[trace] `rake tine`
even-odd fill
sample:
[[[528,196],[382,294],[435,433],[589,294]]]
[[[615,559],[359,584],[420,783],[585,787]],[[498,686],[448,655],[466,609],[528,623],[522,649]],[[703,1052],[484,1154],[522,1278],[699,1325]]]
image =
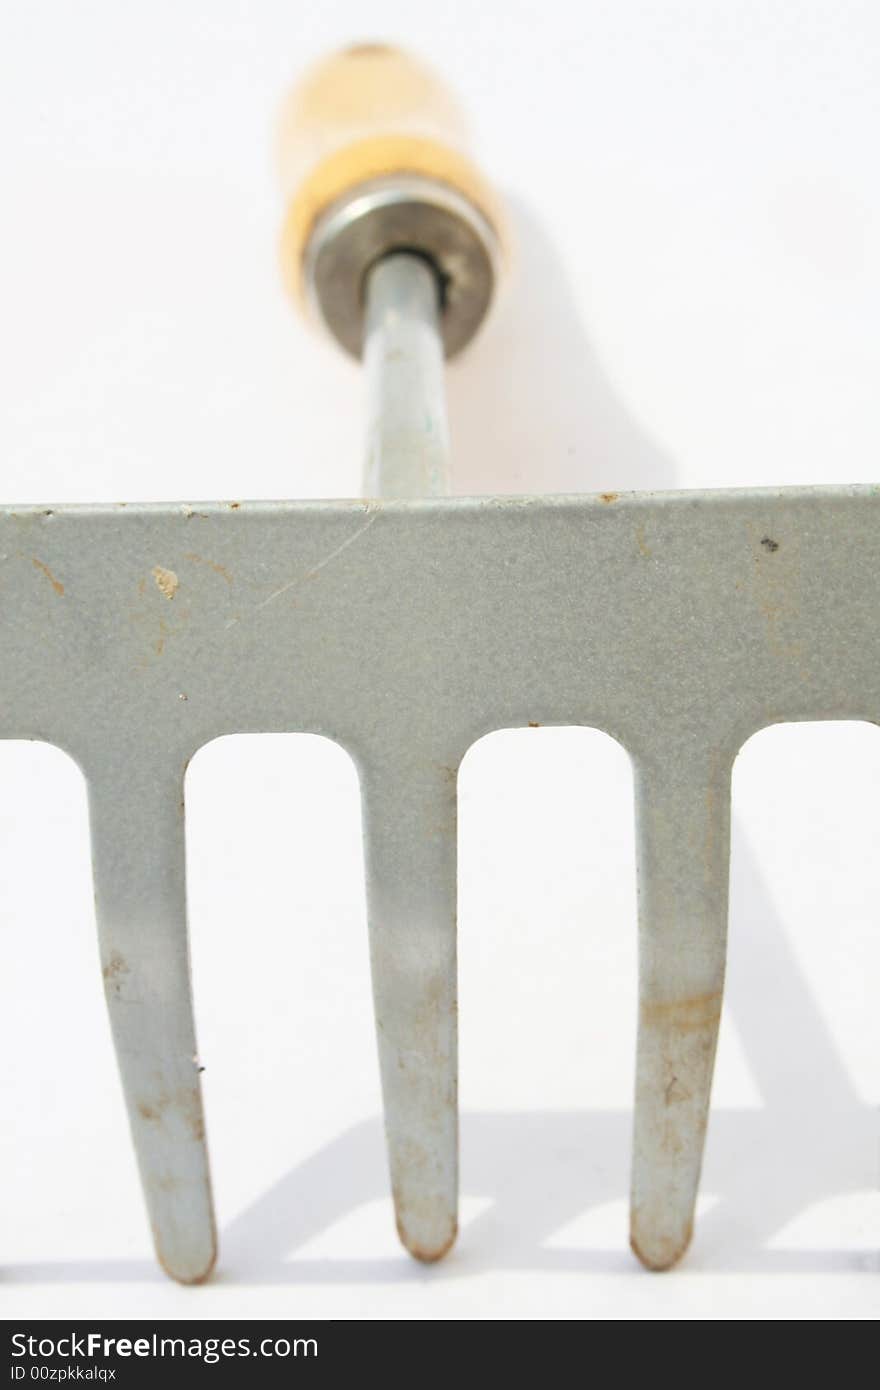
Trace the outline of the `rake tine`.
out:
[[[631,1245],[647,1268],[668,1269],[683,1255],[690,1241],[702,1158],[723,990],[726,942],[729,846],[729,766],[713,770],[710,760],[684,755],[677,761],[670,757],[663,765],[637,768],[638,893],[639,897],[639,1019],[631,1210]]]
[[[89,791],[95,897],[104,986],[120,1073],[157,1256],[167,1273],[182,1283],[198,1283],[209,1275],[217,1253],[191,995],[186,918],[182,767],[157,763],[154,749],[133,755],[130,749],[107,761],[114,773],[89,777]]]
[[[391,1180],[398,1233],[407,1251],[422,1261],[437,1261],[452,1246],[457,1233],[458,1166],[456,928],[456,811],[455,770],[433,766],[417,780],[411,771],[386,766],[363,776],[364,829],[371,964]]]

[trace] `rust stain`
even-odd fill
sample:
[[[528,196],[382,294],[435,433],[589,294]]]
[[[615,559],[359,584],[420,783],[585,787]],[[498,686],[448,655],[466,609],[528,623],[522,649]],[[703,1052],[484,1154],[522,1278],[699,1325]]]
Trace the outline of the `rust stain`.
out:
[[[540,728],[541,726],[539,722],[529,720],[527,727],[532,728]]]
[[[392,1190],[396,1227],[402,1244],[417,1259],[425,1263],[432,1263],[442,1258],[455,1242],[458,1231],[458,1224],[454,1213],[450,1213],[448,1235],[439,1244],[430,1246],[413,1239],[408,1229],[411,1222],[419,1222],[432,1215],[433,1202],[430,1196],[408,1201],[404,1196],[399,1182],[392,1181]],[[416,1181],[425,1176],[430,1166],[428,1154],[421,1145],[411,1141],[402,1144],[398,1150],[398,1167]]]
[[[620,493],[614,492],[604,492],[599,494],[600,500],[604,503],[609,504],[617,501]]]
[[[436,975],[425,988],[416,1007],[413,1027],[422,1036],[435,1040],[429,1057],[421,1052],[405,1051],[399,1055],[400,1065],[405,1068],[407,1057],[418,1057],[420,1066],[428,1062],[441,1068],[444,1064],[446,1054],[441,1043],[436,1042],[438,1025],[442,1026],[449,1016],[455,1016],[456,1002],[450,995],[449,985],[442,975]],[[408,1152],[407,1163],[412,1166],[425,1162],[424,1151],[418,1146],[412,1146],[412,1151]]]
[[[435,1263],[444,1257],[455,1243],[458,1233],[458,1223],[454,1220],[450,1235],[441,1245],[435,1248],[429,1248],[411,1240],[407,1234],[401,1216],[396,1215],[396,1226],[399,1238],[407,1251],[420,1262],[428,1264]]]
[[[237,510],[241,508],[241,503],[237,501],[228,503],[230,510]]]
[[[201,1284],[207,1281],[213,1270],[217,1258],[216,1235],[212,1225],[211,1233],[212,1245],[208,1261],[204,1268],[194,1274],[186,1275],[175,1269],[168,1262],[162,1248],[158,1227],[155,1222],[151,1220],[151,1229],[156,1257],[161,1267],[168,1276],[176,1282],[188,1286]]]
[[[175,572],[157,565],[151,571],[157,587],[162,595],[169,600],[173,600],[179,586],[179,579]]]
[[[205,558],[195,553],[187,553],[185,558],[196,564],[203,564],[224,578],[226,582],[231,584],[233,577],[225,566]]]
[[[686,1034],[712,1027],[717,1023],[721,1008],[721,991],[719,990],[668,1002],[643,1003],[641,1011],[642,1021],[647,1025],[670,1027],[679,1033]]]
[[[198,1142],[204,1141],[205,1136],[205,1128],[203,1115],[201,1106],[198,1102],[197,1096],[186,1117],[187,1123],[193,1138]]]
[[[127,964],[124,958],[121,954],[114,952],[110,957],[102,972],[104,979],[109,981],[122,975],[130,973],[130,969]]]
[[[197,1088],[182,1088],[172,1095],[164,1093],[149,1101],[140,1101],[137,1105],[138,1112],[145,1121],[158,1124],[162,1123],[168,1110],[176,1110],[196,1142],[203,1142],[205,1135],[204,1118],[199,1094]]]
[[[34,557],[32,563],[38,569],[48,578],[55,592],[59,596],[63,596],[65,592],[64,586],[53,574],[47,565],[39,559]]]
[[[635,536],[638,548],[643,557],[648,558],[652,553],[646,542],[644,525],[640,523],[636,528]]]
[[[113,952],[101,971],[107,990],[112,992],[113,996],[117,998],[121,996],[123,985],[123,978],[130,974],[130,969],[125,959],[121,954]]]
[[[692,1098],[692,1094],[683,1084],[676,1075],[673,1075],[666,1087],[664,1092],[665,1104],[669,1106],[682,1103]]]
[[[674,1245],[668,1241],[669,1250],[649,1255],[641,1246],[634,1230],[630,1235],[630,1245],[633,1252],[645,1268],[653,1272],[660,1272],[668,1269],[675,1265],[687,1251],[692,1238],[692,1223],[688,1224],[683,1240]]]

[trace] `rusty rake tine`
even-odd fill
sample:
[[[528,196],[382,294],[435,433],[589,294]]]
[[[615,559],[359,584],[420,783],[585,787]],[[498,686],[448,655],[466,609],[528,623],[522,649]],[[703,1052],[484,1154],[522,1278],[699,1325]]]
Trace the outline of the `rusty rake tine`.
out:
[[[433,1261],[445,1254],[456,1238],[458,1173],[456,945],[456,802],[454,770],[433,768],[416,779],[411,771],[387,766],[362,776],[371,966],[390,1171],[398,1233],[406,1249],[419,1260]]]
[[[677,760],[669,750],[662,766],[637,766],[636,795],[639,916],[639,1018],[631,1209],[631,1245],[647,1268],[668,1269],[683,1255],[690,1241],[704,1144],[724,982],[728,894],[730,769],[728,763],[683,753]]]
[[[166,1272],[182,1283],[200,1282],[210,1274],[216,1255],[216,1242],[193,1015],[187,939],[182,767],[157,764],[155,751],[119,750],[119,758],[105,761],[119,773],[88,778],[96,909],[104,986],[123,1089],[157,1255]]]

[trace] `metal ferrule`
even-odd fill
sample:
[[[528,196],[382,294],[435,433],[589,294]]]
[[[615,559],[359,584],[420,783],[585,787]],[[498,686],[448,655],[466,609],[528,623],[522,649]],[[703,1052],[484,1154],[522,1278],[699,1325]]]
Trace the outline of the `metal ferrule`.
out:
[[[489,309],[497,277],[498,243],[495,231],[475,206],[449,185],[418,175],[393,175],[367,182],[331,206],[316,222],[307,245],[304,266],[307,297],[311,307],[344,349],[359,358],[363,352],[366,278],[371,268],[390,252],[405,251],[422,256],[434,266],[441,288],[440,330],[445,354],[449,358],[469,344]]]

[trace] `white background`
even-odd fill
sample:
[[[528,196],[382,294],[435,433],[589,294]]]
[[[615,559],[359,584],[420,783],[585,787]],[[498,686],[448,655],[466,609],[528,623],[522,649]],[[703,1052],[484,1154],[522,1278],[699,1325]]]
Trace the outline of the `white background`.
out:
[[[860,1318],[878,1309],[878,800],[880,737],[872,725],[813,725],[763,731],[736,765],[729,981],[697,1235],[685,1265],[664,1277],[641,1272],[625,1246],[635,1018],[635,952],[631,778],[625,754],[596,730],[501,731],[472,749],[461,772],[462,1238],[444,1265],[417,1267],[396,1245],[384,1166],[368,980],[355,771],[339,748],[307,736],[225,739],[197,755],[186,786],[196,1005],[223,1252],[215,1282],[195,1291],[172,1286],[153,1264],[99,986],[82,779],[61,752],[35,743],[0,746],[3,1032],[0,1216],[5,1317]],[[284,88],[308,60],[339,44],[372,37],[408,44],[447,75],[471,114],[477,154],[510,203],[517,245],[515,271],[495,320],[448,380],[459,492],[877,481],[880,438],[880,10],[857,0],[481,3],[334,5],[207,0],[64,4],[24,0],[5,6],[0,41],[0,493],[7,502],[357,495],[363,405],[358,370],[293,319],[279,289],[275,252],[279,213],[270,155],[273,119]]]

